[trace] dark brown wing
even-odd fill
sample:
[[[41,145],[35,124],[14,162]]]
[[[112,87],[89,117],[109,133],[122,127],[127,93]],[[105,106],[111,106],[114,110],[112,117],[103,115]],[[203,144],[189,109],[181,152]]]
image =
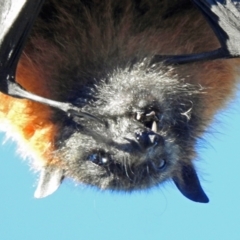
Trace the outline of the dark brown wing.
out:
[[[153,60],[152,63],[163,61],[170,64],[184,64],[192,62],[201,61],[212,60],[222,58],[240,58],[240,49],[239,45],[240,41],[240,15],[239,8],[235,7],[240,5],[240,1],[238,0],[233,1],[229,0],[191,0],[195,5],[204,16],[214,32],[220,43],[221,48],[208,52],[193,54],[188,54],[173,56],[166,56],[156,55]]]

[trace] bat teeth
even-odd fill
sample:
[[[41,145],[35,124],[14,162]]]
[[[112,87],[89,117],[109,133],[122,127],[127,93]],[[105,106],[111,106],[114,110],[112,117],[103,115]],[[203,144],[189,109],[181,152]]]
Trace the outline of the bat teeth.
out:
[[[148,117],[155,117],[156,113],[153,111],[152,111],[148,114],[145,115]]]
[[[136,120],[138,120],[138,121],[142,118],[142,114],[138,112],[136,116]]]
[[[154,132],[157,132],[157,122],[155,121],[153,121],[151,130]]]

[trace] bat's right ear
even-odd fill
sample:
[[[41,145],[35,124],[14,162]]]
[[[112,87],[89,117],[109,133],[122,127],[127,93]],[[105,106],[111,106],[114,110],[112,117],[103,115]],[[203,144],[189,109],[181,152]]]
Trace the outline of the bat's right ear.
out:
[[[51,166],[46,166],[41,170],[37,188],[34,194],[34,197],[37,198],[43,198],[48,196],[55,192],[59,187],[61,185],[62,181],[64,178],[63,170],[58,168],[55,168]]]
[[[177,175],[172,178],[175,184],[179,190],[184,196],[193,201],[203,203],[207,203],[210,201],[209,200],[202,188],[196,172],[193,166],[191,165],[182,165],[180,170]]]

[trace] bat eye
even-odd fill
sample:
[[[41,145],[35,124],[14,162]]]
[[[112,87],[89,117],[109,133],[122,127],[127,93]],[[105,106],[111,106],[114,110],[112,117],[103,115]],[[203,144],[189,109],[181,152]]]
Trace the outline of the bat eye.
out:
[[[166,164],[166,160],[164,159],[160,159],[159,162],[153,161],[150,162],[153,169],[158,172],[159,170],[163,170],[165,168]]]
[[[104,165],[108,163],[109,161],[108,157],[103,155],[104,154],[99,153],[95,153],[90,155],[89,154],[88,160],[97,165]]]
[[[158,169],[162,170],[166,165],[166,163],[165,159],[161,159],[159,165],[158,164]]]

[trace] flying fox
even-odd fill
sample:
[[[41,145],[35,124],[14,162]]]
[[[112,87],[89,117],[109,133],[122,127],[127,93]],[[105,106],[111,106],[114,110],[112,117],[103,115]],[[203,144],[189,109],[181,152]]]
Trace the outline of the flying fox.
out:
[[[202,188],[194,166],[196,155],[196,142],[206,130],[217,112],[233,97],[236,89],[240,54],[240,14],[238,6],[239,1],[201,0],[87,0],[0,0],[0,122],[3,129],[7,134],[17,141],[24,154],[29,160],[31,168],[39,172],[40,177],[35,194],[36,198],[46,197],[56,191],[65,178],[69,178],[78,183],[116,191],[129,192],[151,188],[169,180],[173,181],[180,192],[189,199],[196,202],[207,203],[209,199]]]

